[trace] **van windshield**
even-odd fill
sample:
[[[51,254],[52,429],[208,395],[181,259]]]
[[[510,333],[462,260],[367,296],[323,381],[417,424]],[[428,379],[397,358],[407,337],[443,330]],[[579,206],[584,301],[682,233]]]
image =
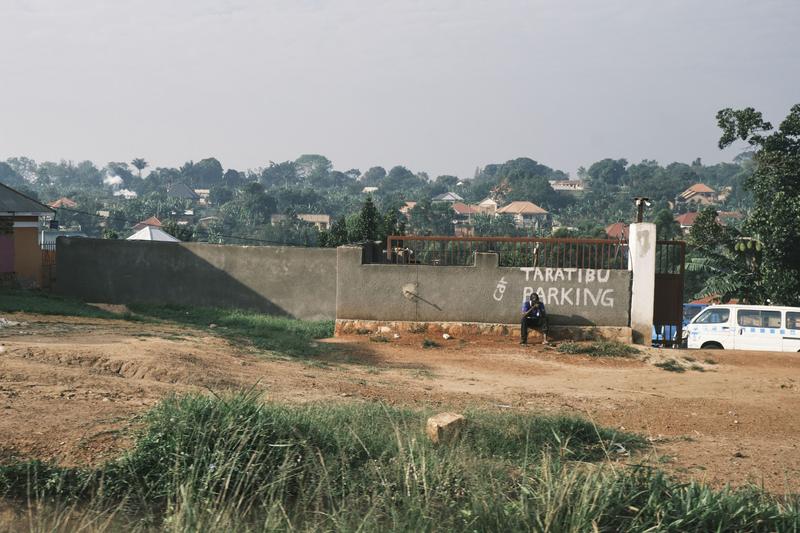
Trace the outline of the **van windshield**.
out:
[[[728,322],[730,315],[730,309],[706,309],[695,319],[694,323],[709,324],[716,324]]]

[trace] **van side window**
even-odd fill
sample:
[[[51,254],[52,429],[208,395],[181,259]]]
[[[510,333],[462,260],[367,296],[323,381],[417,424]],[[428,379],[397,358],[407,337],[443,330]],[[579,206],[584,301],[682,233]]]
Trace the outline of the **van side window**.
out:
[[[707,309],[696,319],[695,323],[712,324],[727,323],[729,319],[730,313],[730,309]]]
[[[756,310],[738,310],[738,325],[748,327],[762,327],[761,322],[760,311]]]
[[[786,318],[786,328],[791,329],[800,329],[800,312],[787,311]]]
[[[738,325],[745,327],[772,328],[780,328],[781,318],[781,311],[770,311],[748,310],[738,310]]]
[[[781,328],[781,311],[761,311],[762,323],[762,327],[771,328]]]

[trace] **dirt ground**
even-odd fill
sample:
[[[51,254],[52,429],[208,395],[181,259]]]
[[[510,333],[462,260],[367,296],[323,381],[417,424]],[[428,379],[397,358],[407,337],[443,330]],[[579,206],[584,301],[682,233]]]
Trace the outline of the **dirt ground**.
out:
[[[657,466],[680,476],[691,477],[717,485],[753,482],[775,492],[800,492],[800,357],[796,354],[646,349],[637,359],[603,359],[561,354],[551,347],[517,345],[512,338],[435,339],[441,346],[423,349],[423,335],[404,334],[401,338],[378,343],[365,336],[329,339],[329,354],[305,360],[280,358],[231,343],[207,330],[124,321],[17,314],[3,314],[19,325],[0,324],[0,460],[38,458],[68,464],[97,464],[115,456],[127,447],[138,415],[172,392],[229,390],[256,387],[269,399],[288,402],[329,401],[351,402],[374,401],[435,409],[485,408],[489,409],[581,414],[601,424],[641,434],[651,442],[650,449],[628,460]],[[688,369],[676,374],[653,365],[672,357]]]

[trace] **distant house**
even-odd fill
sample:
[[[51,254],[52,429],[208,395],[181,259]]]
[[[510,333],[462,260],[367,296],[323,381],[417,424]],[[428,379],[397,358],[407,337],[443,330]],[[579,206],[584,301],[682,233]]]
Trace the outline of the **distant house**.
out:
[[[208,205],[209,201],[210,193],[210,189],[194,189],[194,193],[199,197],[198,203],[201,205]]]
[[[688,212],[674,217],[677,223],[679,223],[684,234],[688,234],[694,224],[695,224],[700,212]],[[744,215],[737,212],[733,212],[719,211],[716,220],[719,224],[724,225],[730,224],[734,221],[742,219]]]
[[[446,202],[452,203],[455,202],[463,202],[464,199],[459,195],[453,192],[448,192],[435,196],[432,200],[433,203]]]
[[[308,223],[314,224],[319,230],[326,230],[330,228],[331,223],[331,219],[330,215],[324,214],[298,214],[297,217],[298,219]]]
[[[79,205],[74,201],[65,197],[63,197],[47,205],[52,208],[57,209],[63,207],[73,209]]]
[[[549,212],[531,202],[525,201],[514,201],[500,208],[495,212],[499,215],[504,214],[510,215],[513,217],[515,224],[518,228],[527,228],[542,229],[551,227],[551,218]]]
[[[549,180],[549,183],[554,191],[580,192],[585,190],[585,182],[582,180]]]
[[[629,236],[629,225],[622,222],[617,222],[606,227],[605,230],[607,236],[612,239],[621,240],[627,240]]]
[[[498,208],[498,203],[494,199],[490,198],[486,198],[477,204],[479,209],[481,213],[486,214],[491,216],[495,215]]]
[[[40,236],[40,244],[43,249],[55,249],[56,241],[58,237],[87,237],[87,234],[81,231],[77,231],[60,229],[42,229]]]
[[[54,216],[53,209],[7,186],[0,184],[0,285],[7,283],[15,283],[27,286],[42,286],[42,252],[39,234],[40,220]]]
[[[331,224],[330,215],[324,214],[298,214],[295,219],[315,225],[318,229],[323,230],[329,229]],[[291,220],[291,216],[284,214],[273,214],[270,218],[271,225],[276,225]]]
[[[220,217],[215,216],[211,216],[203,217],[199,219],[198,224],[199,227],[207,229],[211,224],[221,220]]]
[[[158,227],[150,226],[146,226],[127,238],[127,240],[149,241],[168,242],[180,242],[179,240]]]
[[[411,216],[410,215],[410,211],[417,205],[417,202],[413,201],[406,201],[403,206],[399,208],[399,213],[407,217]]]
[[[189,200],[194,202],[200,200],[200,195],[184,183],[172,183],[167,190],[167,197],[185,200]]]
[[[710,187],[702,183],[698,183],[691,186],[681,193],[678,198],[682,201],[687,202],[697,203],[701,205],[707,205],[715,203],[718,201],[718,195],[716,191]]]
[[[476,205],[470,205],[459,202],[453,202],[452,207],[454,214],[454,232],[456,236],[470,236],[474,235],[473,216],[480,213],[480,208]]]
[[[700,213],[698,212],[688,212],[680,215],[674,216],[675,220],[680,226],[684,234],[687,234],[691,229]]]
[[[362,189],[362,193],[365,194],[370,194],[378,191],[379,188],[374,186],[367,186]]]
[[[140,222],[133,226],[133,229],[135,232],[149,226],[152,227],[161,227],[163,225],[159,219],[153,216],[147,219]]]

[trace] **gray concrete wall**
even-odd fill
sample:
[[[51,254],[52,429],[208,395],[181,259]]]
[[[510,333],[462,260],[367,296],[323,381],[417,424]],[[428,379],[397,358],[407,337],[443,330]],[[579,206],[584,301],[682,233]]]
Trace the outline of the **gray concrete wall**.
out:
[[[315,248],[226,246],[195,243],[170,243],[61,237],[57,242],[57,270],[56,292],[91,302],[116,303],[145,303],[242,308],[305,319],[335,319],[336,283],[336,250]]]
[[[631,272],[626,270],[607,270],[499,267],[497,254],[476,254],[476,265],[469,267],[443,266],[362,264],[360,247],[340,247],[337,253],[337,319],[346,319],[400,321],[477,322],[515,324],[520,321],[522,300],[535,290],[542,297],[553,325],[628,326],[630,318]]]

